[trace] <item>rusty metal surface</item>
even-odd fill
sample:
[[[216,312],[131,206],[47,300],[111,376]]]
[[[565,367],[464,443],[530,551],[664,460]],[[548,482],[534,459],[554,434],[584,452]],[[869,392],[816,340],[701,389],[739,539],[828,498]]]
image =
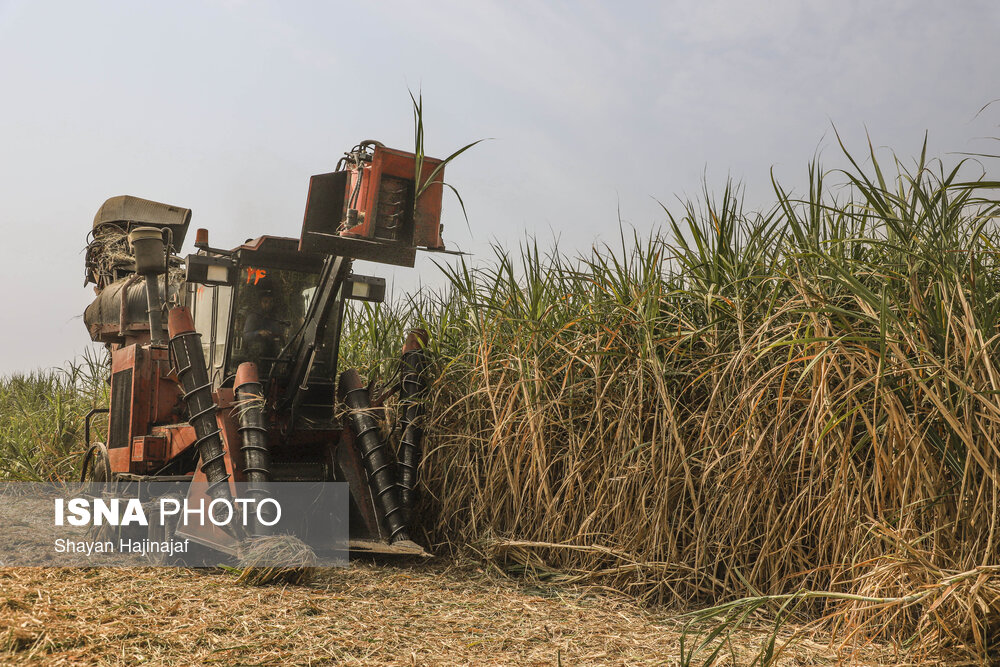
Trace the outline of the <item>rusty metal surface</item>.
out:
[[[381,532],[366,474],[359,452],[355,444],[353,436],[350,430],[344,430],[336,450],[336,463],[339,475],[343,479],[348,482],[352,500],[364,525],[364,532],[374,538],[381,537]]]
[[[398,244],[391,244],[360,238],[353,238],[321,232],[314,231],[303,234],[302,246],[311,252],[320,252],[363,260],[412,268],[415,264],[416,248]]]
[[[148,339],[149,333],[148,305],[146,287],[141,281],[141,276],[132,275],[109,285],[86,307],[84,314],[84,323],[91,337],[95,342],[123,344]],[[162,283],[160,289],[161,299],[165,300],[176,296],[179,288],[178,284],[170,284],[165,295]]]
[[[169,228],[172,232],[174,247],[181,248],[192,214],[191,210],[184,208],[127,195],[108,198],[95,215],[93,226],[95,230],[105,224],[138,224]]]
[[[428,558],[432,555],[417,544],[409,540],[395,543],[390,545],[380,541],[353,539],[349,541],[349,546],[352,552],[399,556],[414,556]]]
[[[381,209],[387,206],[393,207],[395,197],[392,193],[398,188],[400,182],[406,181],[412,189],[416,167],[416,158],[412,153],[384,147],[376,147],[372,163],[373,178],[370,187],[370,197],[368,205],[368,214],[372,220],[377,220]],[[444,247],[440,235],[440,222],[443,193],[441,182],[444,176],[444,168],[442,167],[434,178],[434,184],[429,185],[419,197],[413,206],[412,229],[406,231],[403,241],[413,246],[433,248]],[[420,180],[427,183],[432,173],[442,164],[441,160],[424,156],[422,163]],[[386,177],[392,179],[393,186],[388,191],[382,186]]]
[[[176,458],[187,452],[194,444],[197,439],[196,433],[193,427],[185,423],[177,423],[164,426],[156,426],[151,429],[151,434],[156,436],[163,437],[166,441],[166,450],[165,457],[168,461]]]
[[[348,400],[354,433],[336,416],[336,356],[330,378],[312,373],[316,352],[328,338],[320,333],[326,322],[338,332],[327,343],[335,352],[339,347],[339,317],[345,297],[341,289],[353,258],[412,268],[418,246],[428,250],[443,250],[440,234],[441,185],[432,185],[414,205],[415,155],[377,145],[365,159],[357,159],[347,170],[312,177],[301,238],[263,236],[229,251],[219,251],[240,270],[274,269],[320,274],[320,284],[301,319],[305,320],[286,346],[289,377],[259,374],[260,393],[267,400],[257,425],[271,459],[271,481],[341,481],[349,483],[355,537],[351,550],[408,556],[429,555],[408,539],[409,522],[397,497],[399,482],[411,490],[414,474],[400,481],[391,449],[367,420],[368,400]],[[205,366],[202,345],[234,345],[232,331],[238,331],[238,286],[234,285],[228,310],[212,313],[211,334],[204,342],[197,339],[188,309],[172,301],[168,326],[172,338],[170,351],[150,344],[147,296],[125,255],[122,270],[109,272],[83,319],[93,340],[106,343],[112,352],[112,380],[107,463],[111,474],[123,479],[167,479],[211,482],[210,496],[230,491],[249,476],[232,376],[215,383],[192,379],[193,366]],[[190,210],[124,195],[107,200],[93,221],[103,236],[92,241],[94,248],[139,224],[173,229],[174,248],[179,248],[190,221]],[[189,537],[223,552],[232,552],[235,536],[219,531]],[[175,283],[162,296],[165,301],[182,294],[188,303],[192,293]],[[366,390],[359,377],[341,387],[350,395]],[[403,351],[411,356],[427,342],[409,338]],[[332,415],[321,420],[306,410],[321,405]],[[231,318],[216,342],[217,316]],[[425,158],[423,179],[441,162]],[[189,400],[201,395],[197,405],[184,405],[185,390]],[[417,457],[405,462],[415,474]],[[205,449],[204,443],[217,437],[216,447]],[[407,442],[416,452],[420,442],[411,438]],[[207,457],[206,476],[199,455]],[[246,383],[242,374],[235,385]]]
[[[417,166],[415,154],[376,145],[368,163],[362,160],[349,164],[348,170],[316,175],[311,178],[300,242],[300,249],[366,260],[413,267],[416,247],[436,250],[444,248],[440,227],[443,169],[441,160],[424,157],[420,174],[421,183],[431,182],[417,197],[416,171]],[[440,167],[432,182],[431,175]]]
[[[348,172],[334,172],[311,176],[299,249],[305,251],[309,251],[307,234],[311,232],[337,233],[346,213],[346,203],[348,183]]]

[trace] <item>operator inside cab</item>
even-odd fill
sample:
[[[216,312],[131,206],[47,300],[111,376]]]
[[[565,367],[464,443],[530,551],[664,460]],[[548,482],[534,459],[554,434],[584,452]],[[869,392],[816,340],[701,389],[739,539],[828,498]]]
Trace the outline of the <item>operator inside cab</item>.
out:
[[[265,277],[253,286],[253,294],[257,297],[256,304],[251,306],[245,320],[243,330],[243,338],[251,353],[261,361],[271,360],[278,355],[286,340],[288,321],[281,318],[282,308],[280,292],[270,277]]]

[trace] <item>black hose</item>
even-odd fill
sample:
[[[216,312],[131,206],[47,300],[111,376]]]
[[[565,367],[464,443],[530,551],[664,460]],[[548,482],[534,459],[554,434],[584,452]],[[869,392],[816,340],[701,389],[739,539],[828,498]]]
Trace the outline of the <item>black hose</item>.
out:
[[[217,407],[213,399],[201,344],[201,336],[195,331],[189,309],[182,307],[171,308],[168,318],[168,327],[170,335],[170,348],[175,364],[175,369],[184,392],[183,397],[188,409],[188,421],[196,433],[195,447],[201,458],[201,468],[209,484],[206,492],[211,498],[224,500],[233,507],[233,501],[228,482],[230,476],[225,465],[225,452],[216,418]],[[215,518],[220,520],[225,516],[223,507],[216,506]]]
[[[399,421],[402,433],[399,448],[399,481],[401,500],[407,525],[411,525],[412,512],[416,499],[417,476],[422,453],[423,422],[424,408],[423,400],[426,387],[424,375],[428,364],[424,347],[427,342],[427,333],[419,329],[408,335],[402,356],[401,369],[401,384],[399,408],[400,417]]]
[[[409,539],[395,476],[395,462],[387,443],[380,438],[378,425],[370,413],[371,405],[369,392],[355,369],[349,369],[340,374],[340,391],[344,401],[349,409],[348,418],[364,466],[368,474],[368,480],[377,510],[381,515],[389,535],[389,541],[393,543]]]
[[[250,531],[252,536],[268,535],[272,532],[271,528],[260,521],[259,513],[262,499],[270,497],[271,465],[270,452],[267,443],[267,430],[264,424],[263,407],[263,390],[259,380],[256,365],[251,362],[243,362],[237,370],[235,389],[239,426],[237,430],[241,436],[241,449],[244,464],[243,473],[246,480],[246,495],[255,501],[254,506],[256,510],[250,522]]]

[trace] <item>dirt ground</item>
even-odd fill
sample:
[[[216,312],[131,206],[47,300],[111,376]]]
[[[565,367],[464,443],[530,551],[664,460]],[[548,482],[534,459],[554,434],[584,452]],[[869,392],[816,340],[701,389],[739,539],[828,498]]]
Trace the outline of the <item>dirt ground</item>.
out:
[[[307,586],[247,587],[236,583],[234,575],[221,570],[199,571],[175,568],[90,569],[0,568],[0,661],[6,664],[99,665],[164,664],[318,665],[333,664],[458,665],[680,665],[680,641],[683,625],[677,614],[642,609],[620,599],[583,589],[538,587],[470,567],[438,562],[418,564],[378,564],[356,561],[349,568],[324,570]],[[822,643],[802,639],[778,659],[780,665],[837,664],[836,656]],[[734,639],[716,664],[747,664],[768,634],[744,632]],[[704,664],[705,655],[690,664]],[[695,639],[687,638],[688,651]]]

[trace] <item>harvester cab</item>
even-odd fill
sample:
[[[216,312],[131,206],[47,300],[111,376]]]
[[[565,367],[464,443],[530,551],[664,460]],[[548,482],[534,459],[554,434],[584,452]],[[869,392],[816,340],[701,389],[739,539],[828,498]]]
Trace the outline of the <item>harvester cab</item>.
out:
[[[110,405],[89,415],[82,481],[171,481],[195,495],[193,482],[205,482],[208,496],[231,499],[242,482],[251,496],[265,497],[271,483],[286,481],[343,481],[350,486],[351,550],[423,555],[409,535],[422,440],[423,394],[427,383],[426,332],[413,330],[402,345],[395,426],[387,438],[372,414],[372,396],[356,369],[338,369],[338,351],[347,300],[383,301],[385,279],[353,273],[353,259],[413,267],[416,250],[445,251],[441,238],[442,162],[366,140],[347,153],[333,172],[311,177],[300,238],[264,236],[227,250],[210,247],[206,229],[196,231],[196,254],[178,257],[191,217],[190,210],[132,197],[110,198],[97,213],[87,254],[87,283],[94,283],[97,297],[84,313],[92,340],[106,344],[111,356]],[[178,528],[178,534],[206,547],[231,554],[238,553],[238,537],[219,530]],[[90,442],[90,418],[107,411],[107,442]]]

